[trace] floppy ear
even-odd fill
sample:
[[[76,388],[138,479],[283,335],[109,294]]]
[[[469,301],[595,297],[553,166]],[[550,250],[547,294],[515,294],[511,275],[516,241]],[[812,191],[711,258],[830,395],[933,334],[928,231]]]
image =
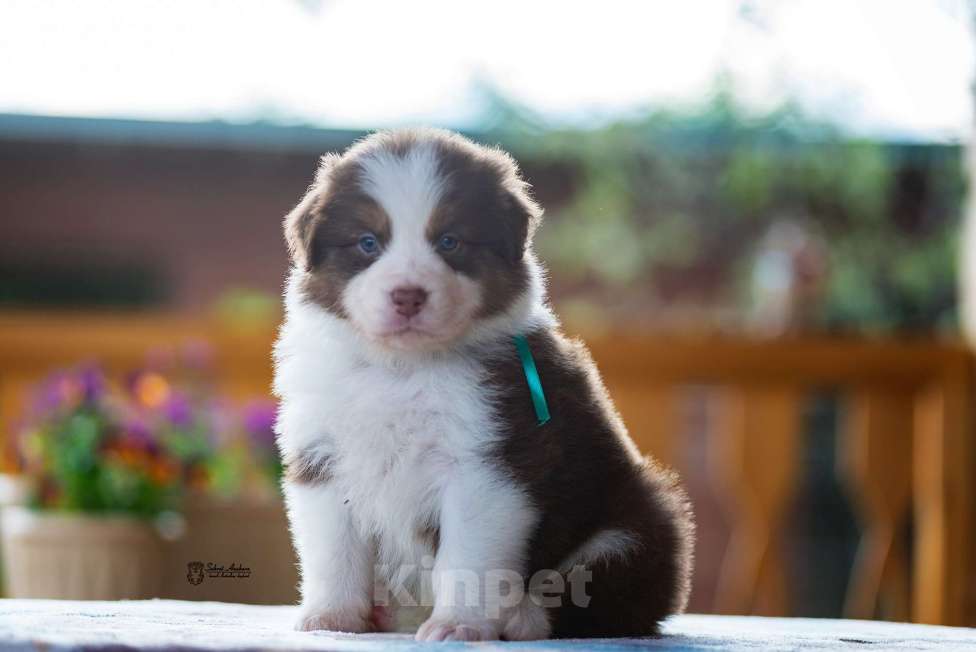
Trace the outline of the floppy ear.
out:
[[[290,257],[294,265],[309,272],[315,265],[313,246],[315,226],[318,216],[316,212],[320,199],[326,192],[330,182],[331,172],[339,158],[336,154],[327,154],[320,159],[320,164],[313,182],[300,202],[284,217],[284,234]]]
[[[519,178],[506,185],[505,194],[503,201],[505,208],[503,212],[504,238],[504,252],[506,259],[513,263],[520,263],[530,245],[536,229],[541,222],[543,210],[532,198],[529,193],[528,184]]]

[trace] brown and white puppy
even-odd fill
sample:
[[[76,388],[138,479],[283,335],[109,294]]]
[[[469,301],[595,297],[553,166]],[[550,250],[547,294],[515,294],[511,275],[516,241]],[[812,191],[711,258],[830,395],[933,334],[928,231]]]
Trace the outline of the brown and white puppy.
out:
[[[406,130],[371,135],[340,156],[326,155],[307,195],[284,220],[293,265],[286,291],[286,318],[275,350],[279,445],[287,466],[285,489],[294,541],[300,556],[302,604],[298,628],[359,632],[390,627],[395,605],[420,605],[432,608],[416,635],[419,640],[531,639],[549,637],[637,636],[657,633],[660,620],[683,609],[688,596],[693,529],[689,505],[672,477],[636,451],[583,344],[565,338],[547,304],[542,271],[530,245],[541,214],[510,156],[441,130]],[[552,420],[540,425],[513,337],[525,336],[539,373]]]

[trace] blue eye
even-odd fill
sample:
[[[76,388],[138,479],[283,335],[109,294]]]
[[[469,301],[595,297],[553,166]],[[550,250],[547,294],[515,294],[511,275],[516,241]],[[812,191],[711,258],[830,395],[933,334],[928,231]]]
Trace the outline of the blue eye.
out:
[[[358,241],[358,246],[363,253],[370,255],[375,254],[379,249],[379,241],[373,234],[363,234]]]
[[[439,238],[437,245],[438,249],[447,252],[453,251],[458,248],[460,241],[455,237],[446,233]]]

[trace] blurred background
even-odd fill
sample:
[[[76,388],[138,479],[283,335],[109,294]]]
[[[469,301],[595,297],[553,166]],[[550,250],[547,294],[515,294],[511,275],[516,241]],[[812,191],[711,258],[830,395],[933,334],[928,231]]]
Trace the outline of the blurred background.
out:
[[[547,212],[536,246],[551,272],[551,297],[569,332],[586,337],[638,445],[681,471],[695,504],[700,530],[691,611],[856,617],[976,625],[974,382],[966,332],[976,332],[976,260],[967,244],[967,148],[973,136],[974,6],[965,0],[588,2],[358,2],[331,0],[128,2],[8,1],[0,5],[0,413],[4,425],[2,553],[7,596],[110,598],[148,596],[271,602],[294,601],[295,569],[278,495],[269,355],[287,263],[280,222],[310,181],[318,155],[344,148],[372,129],[421,124],[447,127],[513,152]]]

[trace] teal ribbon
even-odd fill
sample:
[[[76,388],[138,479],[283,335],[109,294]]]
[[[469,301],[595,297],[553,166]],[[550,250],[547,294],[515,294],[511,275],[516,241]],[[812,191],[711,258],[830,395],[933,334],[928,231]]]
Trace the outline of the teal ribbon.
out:
[[[519,356],[530,392],[539,426],[544,425],[551,418],[539,374],[527,340],[523,335],[517,335],[513,338]]]

